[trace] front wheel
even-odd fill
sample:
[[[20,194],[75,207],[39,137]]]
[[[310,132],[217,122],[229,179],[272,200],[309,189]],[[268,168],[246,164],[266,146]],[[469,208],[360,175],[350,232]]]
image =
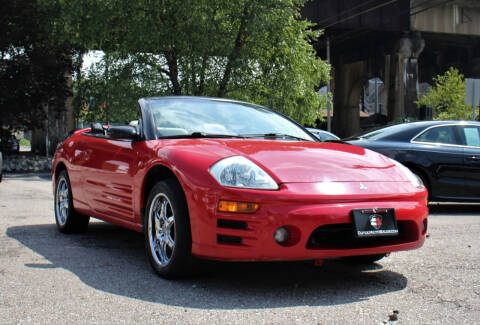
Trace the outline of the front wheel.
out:
[[[191,239],[189,219],[186,199],[179,183],[173,179],[168,179],[157,183],[150,192],[145,212],[144,231],[147,254],[150,263],[155,271],[160,275],[167,278],[172,278],[184,275],[189,271],[192,260],[191,253]]]
[[[55,196],[55,218],[58,230],[63,233],[71,233],[82,232],[87,229],[89,221],[89,217],[76,213],[73,206],[73,199],[72,192],[67,172],[63,170],[56,179]]]

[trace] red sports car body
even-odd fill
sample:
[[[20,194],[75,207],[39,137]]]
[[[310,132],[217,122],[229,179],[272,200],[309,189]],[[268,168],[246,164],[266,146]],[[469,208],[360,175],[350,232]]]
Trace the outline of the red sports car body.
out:
[[[54,187],[56,222],[61,232],[84,231],[90,216],[144,233],[149,258],[154,270],[167,277],[185,273],[193,257],[226,260],[301,260],[356,256],[373,261],[391,252],[418,248],[423,244],[427,229],[427,190],[403,165],[367,149],[340,143],[319,142],[307,131],[286,118],[263,107],[241,102],[207,98],[183,97],[144,98],[139,101],[139,120],[132,126],[98,126],[76,131],[59,146],[53,163],[52,176]]]

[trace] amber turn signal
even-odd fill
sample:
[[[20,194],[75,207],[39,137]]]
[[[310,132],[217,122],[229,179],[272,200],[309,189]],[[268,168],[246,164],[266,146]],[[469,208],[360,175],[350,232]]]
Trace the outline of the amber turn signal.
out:
[[[230,201],[220,200],[218,206],[218,211],[224,212],[241,213],[253,213],[257,211],[259,207],[259,204],[255,203],[241,202]]]

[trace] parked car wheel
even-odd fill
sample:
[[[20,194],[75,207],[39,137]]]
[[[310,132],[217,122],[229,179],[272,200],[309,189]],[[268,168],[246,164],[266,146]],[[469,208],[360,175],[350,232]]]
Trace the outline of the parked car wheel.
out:
[[[386,254],[374,254],[372,255],[367,255],[353,256],[345,257],[344,259],[349,262],[355,264],[370,264],[378,261],[386,256]]]
[[[58,230],[63,233],[71,233],[82,232],[87,229],[90,217],[79,214],[74,210],[73,199],[68,173],[65,170],[60,173],[56,180],[55,193],[55,198],[54,202],[55,206],[55,217]]]
[[[186,200],[182,189],[178,182],[173,179],[169,179],[157,183],[150,192],[146,208],[144,224],[144,232],[148,258],[154,270],[163,277],[172,278],[186,274],[192,261],[191,252],[191,238],[188,212]]]

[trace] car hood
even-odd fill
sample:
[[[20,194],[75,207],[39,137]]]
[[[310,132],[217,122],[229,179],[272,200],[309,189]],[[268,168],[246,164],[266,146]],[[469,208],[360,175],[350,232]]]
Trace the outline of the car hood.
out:
[[[184,147],[191,154],[195,151],[195,157],[199,154],[204,157],[198,164],[203,166],[208,160],[209,167],[222,158],[238,155],[247,157],[265,170],[279,183],[285,183],[332,182],[409,181],[402,171],[387,157],[367,149],[346,144],[293,141],[242,139],[190,139],[185,142],[175,141],[171,146],[177,148]]]
[[[332,143],[289,142],[279,141],[269,141],[268,145],[259,143],[252,144],[230,141],[225,145],[244,155],[271,172],[281,182],[287,183],[292,182],[318,182],[329,181],[334,182],[403,181],[407,179],[397,168],[389,158],[364,148],[348,145]]]

